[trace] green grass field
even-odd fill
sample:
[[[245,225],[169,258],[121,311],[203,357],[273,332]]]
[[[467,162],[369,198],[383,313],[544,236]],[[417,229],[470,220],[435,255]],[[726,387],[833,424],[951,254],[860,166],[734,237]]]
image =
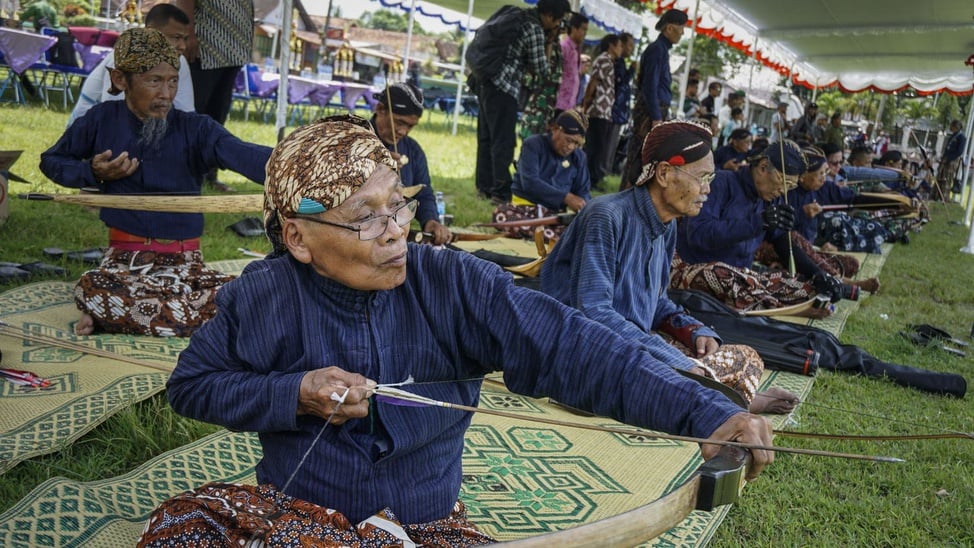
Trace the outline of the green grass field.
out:
[[[907,460],[902,464],[880,464],[783,455],[757,480],[746,488],[741,502],[733,508],[714,541],[714,546],[974,546],[974,447],[970,439],[875,443],[778,439],[782,445],[896,456]],[[934,348],[915,348],[897,334],[908,323],[931,323],[967,340],[974,317],[974,256],[957,252],[968,241],[960,207],[932,205],[933,221],[907,245],[897,245],[882,272],[882,291],[864,301],[840,337],[888,361],[974,377],[974,351],[966,358],[952,357]],[[151,457],[215,430],[209,426],[175,416],[161,395],[124,410],[78,442],[57,453],[22,463],[0,477],[0,513],[46,479],[56,475],[91,481],[127,472]],[[797,412],[795,428],[819,432],[857,434],[967,432],[974,430],[974,408],[969,401],[928,395],[887,382],[822,371],[809,398]],[[105,245],[106,232],[94,213],[73,205],[11,200],[9,220],[0,229],[0,261],[21,262],[47,260],[40,250],[52,246],[71,250]],[[473,185],[475,134],[473,122],[464,118],[455,137],[447,131],[442,113],[432,113],[413,133],[427,151],[436,188],[446,193],[449,211],[460,226],[488,219],[491,207],[476,198]],[[33,184],[11,183],[10,194],[32,191],[54,192],[60,188],[46,180],[37,167],[39,154],[58,139],[67,115],[63,112],[4,104],[0,104],[0,150],[25,150],[13,170]],[[225,228],[244,215],[208,215],[203,246],[208,260],[240,258],[238,246],[267,251],[265,240],[239,238]],[[272,145],[273,125],[234,118],[227,125],[241,138]],[[241,192],[258,192],[259,187],[225,172],[221,177]],[[66,262],[73,280],[84,267]]]

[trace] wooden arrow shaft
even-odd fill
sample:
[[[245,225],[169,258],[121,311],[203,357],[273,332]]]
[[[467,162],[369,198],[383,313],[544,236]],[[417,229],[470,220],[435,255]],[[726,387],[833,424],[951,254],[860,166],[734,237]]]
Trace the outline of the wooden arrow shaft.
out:
[[[138,195],[84,194],[41,194],[32,193],[19,195],[20,199],[54,201],[92,207],[103,207],[119,209],[166,212],[197,213],[232,213],[261,211],[263,207],[264,194],[244,194],[228,196],[198,196]]]

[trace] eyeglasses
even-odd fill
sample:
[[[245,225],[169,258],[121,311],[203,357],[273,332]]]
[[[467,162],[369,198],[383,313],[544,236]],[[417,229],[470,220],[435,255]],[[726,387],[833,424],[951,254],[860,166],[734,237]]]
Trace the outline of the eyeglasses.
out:
[[[407,226],[415,216],[419,203],[415,200],[410,200],[399,206],[390,214],[377,216],[355,225],[340,224],[312,217],[300,216],[294,218],[311,221],[315,223],[342,228],[352,231],[357,232],[360,241],[367,241],[376,239],[385,232],[390,218],[400,227]]]
[[[701,187],[707,186],[711,184],[716,177],[716,173],[710,173],[703,175],[696,175],[686,170],[674,165],[668,164],[673,168],[697,180]]]
[[[773,170],[777,178],[783,181],[785,188],[789,190],[798,186],[798,176],[791,175],[787,175],[773,167],[772,168],[772,172]]]

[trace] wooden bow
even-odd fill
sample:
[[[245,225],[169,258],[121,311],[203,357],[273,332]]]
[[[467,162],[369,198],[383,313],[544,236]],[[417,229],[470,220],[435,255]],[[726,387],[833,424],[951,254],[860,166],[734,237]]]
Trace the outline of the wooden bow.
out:
[[[19,195],[19,199],[62,202],[91,207],[102,207],[131,210],[190,213],[226,213],[257,212],[263,209],[264,194],[248,194],[211,196],[195,195],[118,195],[93,193],[71,194],[54,194],[28,193]]]
[[[606,546],[635,546],[658,536],[682,522],[694,510],[710,511],[718,506],[736,502],[744,482],[744,471],[748,463],[749,452],[726,447],[714,458],[701,464],[692,476],[667,494],[645,505],[623,513],[587,524],[551,533],[541,535],[502,544],[514,548],[549,548],[553,546],[566,546],[600,548]]]

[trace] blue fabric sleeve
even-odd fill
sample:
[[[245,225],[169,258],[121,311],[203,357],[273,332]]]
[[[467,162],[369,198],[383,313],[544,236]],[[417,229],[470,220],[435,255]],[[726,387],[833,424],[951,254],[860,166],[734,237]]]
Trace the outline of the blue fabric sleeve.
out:
[[[587,214],[582,246],[576,248],[573,258],[573,275],[575,279],[571,285],[570,302],[587,317],[598,322],[628,340],[640,343],[656,359],[672,367],[688,369],[694,365],[688,358],[654,332],[646,331],[619,313],[613,305],[619,264],[615,242],[627,235],[619,233],[620,228],[611,212],[605,209],[594,209]],[[664,317],[679,310],[674,303],[664,299],[669,305],[663,312],[657,306],[655,318]],[[668,278],[668,272],[661,272],[659,276]],[[668,279],[660,287],[668,287]]]

